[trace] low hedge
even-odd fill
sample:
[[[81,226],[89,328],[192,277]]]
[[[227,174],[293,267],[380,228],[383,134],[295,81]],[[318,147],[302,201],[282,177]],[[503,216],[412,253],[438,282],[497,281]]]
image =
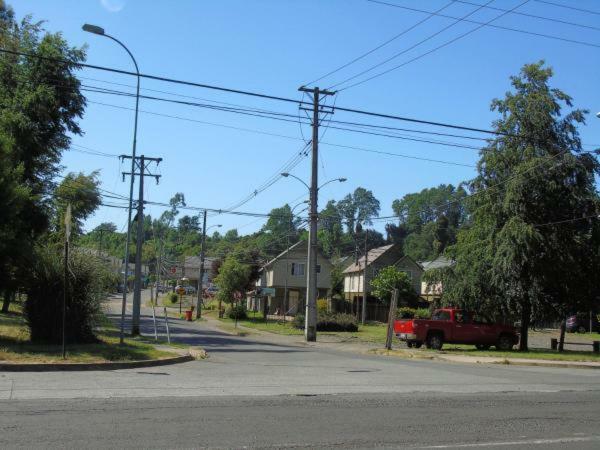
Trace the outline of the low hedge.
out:
[[[317,322],[317,331],[329,331],[352,332],[358,331],[358,325],[354,316],[349,314],[337,313],[318,313]],[[305,323],[305,316],[302,314],[297,314],[294,319],[293,326],[300,329],[304,329]]]
[[[233,305],[227,312],[227,316],[231,319],[233,319],[242,320],[247,318],[247,312],[245,306],[241,305]]]

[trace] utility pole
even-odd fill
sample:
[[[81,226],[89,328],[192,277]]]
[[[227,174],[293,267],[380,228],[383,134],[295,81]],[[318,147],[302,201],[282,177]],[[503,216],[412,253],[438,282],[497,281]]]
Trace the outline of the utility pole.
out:
[[[325,97],[336,93],[325,90],[321,90],[317,87],[311,89],[301,86],[299,91],[313,94],[313,106],[312,110],[313,114],[312,125],[312,163],[310,193],[310,208],[309,219],[310,217],[307,275],[307,285],[305,323],[305,340],[309,342],[316,341],[316,337],[317,311],[316,307],[317,295],[317,280],[316,276],[317,256],[317,225],[318,215],[317,211],[318,203],[318,147],[319,133],[318,135],[321,94]]]
[[[365,257],[364,261],[363,282],[363,293],[361,324],[365,325],[366,315],[367,290],[367,277],[368,255],[368,249],[367,245],[368,239],[368,231],[365,227],[365,234],[364,251]]]
[[[202,304],[203,284],[204,266],[205,258],[205,245],[206,231],[207,211],[204,209],[203,216],[202,236],[201,243],[200,264],[199,271],[199,275],[197,295],[197,299],[196,318],[201,318],[201,308]]]
[[[142,155],[133,159],[133,166],[138,170],[139,182],[138,208],[137,215],[136,257],[135,262],[135,269],[134,292],[132,310],[132,322],[131,335],[136,336],[140,334],[141,289],[142,285],[141,274],[142,276],[142,253],[143,235],[144,213],[144,177],[149,176],[154,177],[158,185],[160,175],[154,174],[148,172],[148,166],[152,163],[159,164],[163,158],[153,158]],[[123,172],[123,180],[127,175],[134,176],[137,174],[130,172]],[[129,159],[133,157],[126,155],[120,155],[121,159]]]

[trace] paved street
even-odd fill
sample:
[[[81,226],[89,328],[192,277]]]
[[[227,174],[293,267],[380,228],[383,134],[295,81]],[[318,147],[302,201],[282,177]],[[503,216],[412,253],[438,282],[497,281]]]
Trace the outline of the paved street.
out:
[[[508,442],[515,447],[560,448],[568,443],[572,448],[595,448],[599,445],[600,373],[595,370],[458,364],[397,359],[354,353],[323,345],[304,345],[295,338],[255,335],[243,337],[226,334],[216,329],[208,322],[196,324],[171,319],[171,334],[178,342],[203,346],[211,355],[207,360],[154,368],[78,373],[0,373],[0,447],[212,447],[270,446],[345,447],[404,446],[421,447],[434,445],[488,443],[487,449]],[[144,308],[142,333],[152,335],[152,319]]]

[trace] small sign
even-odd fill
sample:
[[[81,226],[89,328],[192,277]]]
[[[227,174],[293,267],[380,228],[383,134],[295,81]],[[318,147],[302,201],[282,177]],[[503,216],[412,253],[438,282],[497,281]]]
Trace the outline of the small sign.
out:
[[[180,295],[184,295],[186,292],[184,288],[179,288],[178,290],[177,288],[177,293]]]
[[[261,296],[274,296],[275,294],[275,288],[261,288],[260,293]]]
[[[175,274],[177,271],[177,267],[173,266],[170,269],[171,274]]]

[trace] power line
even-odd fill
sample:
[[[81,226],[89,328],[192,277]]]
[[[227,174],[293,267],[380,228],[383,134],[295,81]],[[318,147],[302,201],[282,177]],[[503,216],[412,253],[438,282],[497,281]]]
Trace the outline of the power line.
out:
[[[223,87],[208,85],[205,84],[145,74],[139,74],[140,77],[166,82],[203,88],[244,95],[297,104],[313,106],[310,102],[299,101],[295,99],[287,98]],[[508,135],[501,132],[457,125],[420,119],[409,118],[395,115],[365,111],[357,109],[336,106],[336,110],[391,119],[451,128],[473,131],[495,135]],[[79,63],[62,59],[42,56],[23,52],[16,51],[4,48],[0,48],[0,53],[10,54],[20,56],[40,59],[67,64],[72,66],[88,68],[132,76],[137,76],[137,73],[133,72],[101,66]]]
[[[470,19],[462,19],[464,22],[476,24],[492,28],[540,37],[596,48],[600,48],[600,44],[557,36],[528,30],[492,24],[488,22],[482,22]],[[513,9],[509,10],[479,4],[465,1],[459,2],[475,6],[476,5],[486,8],[504,12],[504,15],[509,14],[520,14],[546,20],[556,21],[567,24],[580,26],[596,30],[600,30],[600,28],[587,26],[534,15],[519,13]],[[367,0],[369,2],[425,14],[435,14],[429,11],[388,2],[380,0]],[[444,14],[435,13],[436,16],[454,20],[459,20],[460,18]],[[521,6],[520,4],[517,8]]]
[[[409,47],[389,57],[383,61],[368,68],[342,81],[328,87],[327,89],[332,89],[344,84],[361,76],[393,60],[432,39],[447,30],[458,24],[470,16],[483,9],[484,5],[483,5],[458,19],[454,22],[446,26]],[[436,15],[436,11],[435,13],[430,13],[429,17]],[[491,3],[495,0],[489,0],[486,5]]]
[[[576,23],[568,21],[552,18],[538,15],[520,12],[512,11],[511,14],[516,15],[554,22],[572,26],[600,31],[600,28],[583,24]],[[468,1],[462,0],[456,0],[457,3],[460,3],[475,6],[480,6],[479,4]],[[490,6],[486,6],[486,9],[491,9],[499,11],[507,11],[501,8]]]
[[[387,40],[368,51],[331,71],[312,81],[303,84],[304,86],[313,85],[317,82],[361,60],[367,56],[382,48],[411,31],[435,16],[435,13],[439,13],[453,4],[457,0],[454,0],[449,3],[423,19]]]
[[[600,219],[600,216],[597,214],[593,215],[587,216],[577,218],[567,219],[559,221],[545,223],[539,224],[535,224],[532,226],[537,227],[542,227],[546,226],[562,224],[566,223],[570,223],[583,220],[594,219]]]
[[[357,86],[384,75],[390,72],[409,64],[437,51],[469,35],[490,24],[494,21],[506,15],[529,2],[531,0],[526,0],[521,3],[510,10],[500,14],[486,22],[481,23],[480,25],[430,50],[391,68],[362,80],[340,89],[340,91],[346,90]],[[463,21],[471,14],[469,14],[459,19],[459,21]],[[478,10],[492,2],[494,0],[490,0],[487,4],[478,9]],[[375,2],[378,0],[367,0],[370,1]],[[451,26],[457,23],[455,21]],[[393,4],[389,4],[390,6],[394,6]]]
[[[411,159],[441,164],[457,166],[475,168],[476,166],[472,165],[449,161],[433,159],[401,154],[385,151],[360,147],[339,144],[335,144],[326,142],[321,142],[321,144],[335,147],[344,148],[366,152],[409,159]]]
[[[544,0],[534,0],[539,3],[543,3],[554,6],[558,7],[587,13],[596,15],[600,15],[600,12],[590,10],[581,8],[574,7],[569,5],[566,5],[550,1]]]

